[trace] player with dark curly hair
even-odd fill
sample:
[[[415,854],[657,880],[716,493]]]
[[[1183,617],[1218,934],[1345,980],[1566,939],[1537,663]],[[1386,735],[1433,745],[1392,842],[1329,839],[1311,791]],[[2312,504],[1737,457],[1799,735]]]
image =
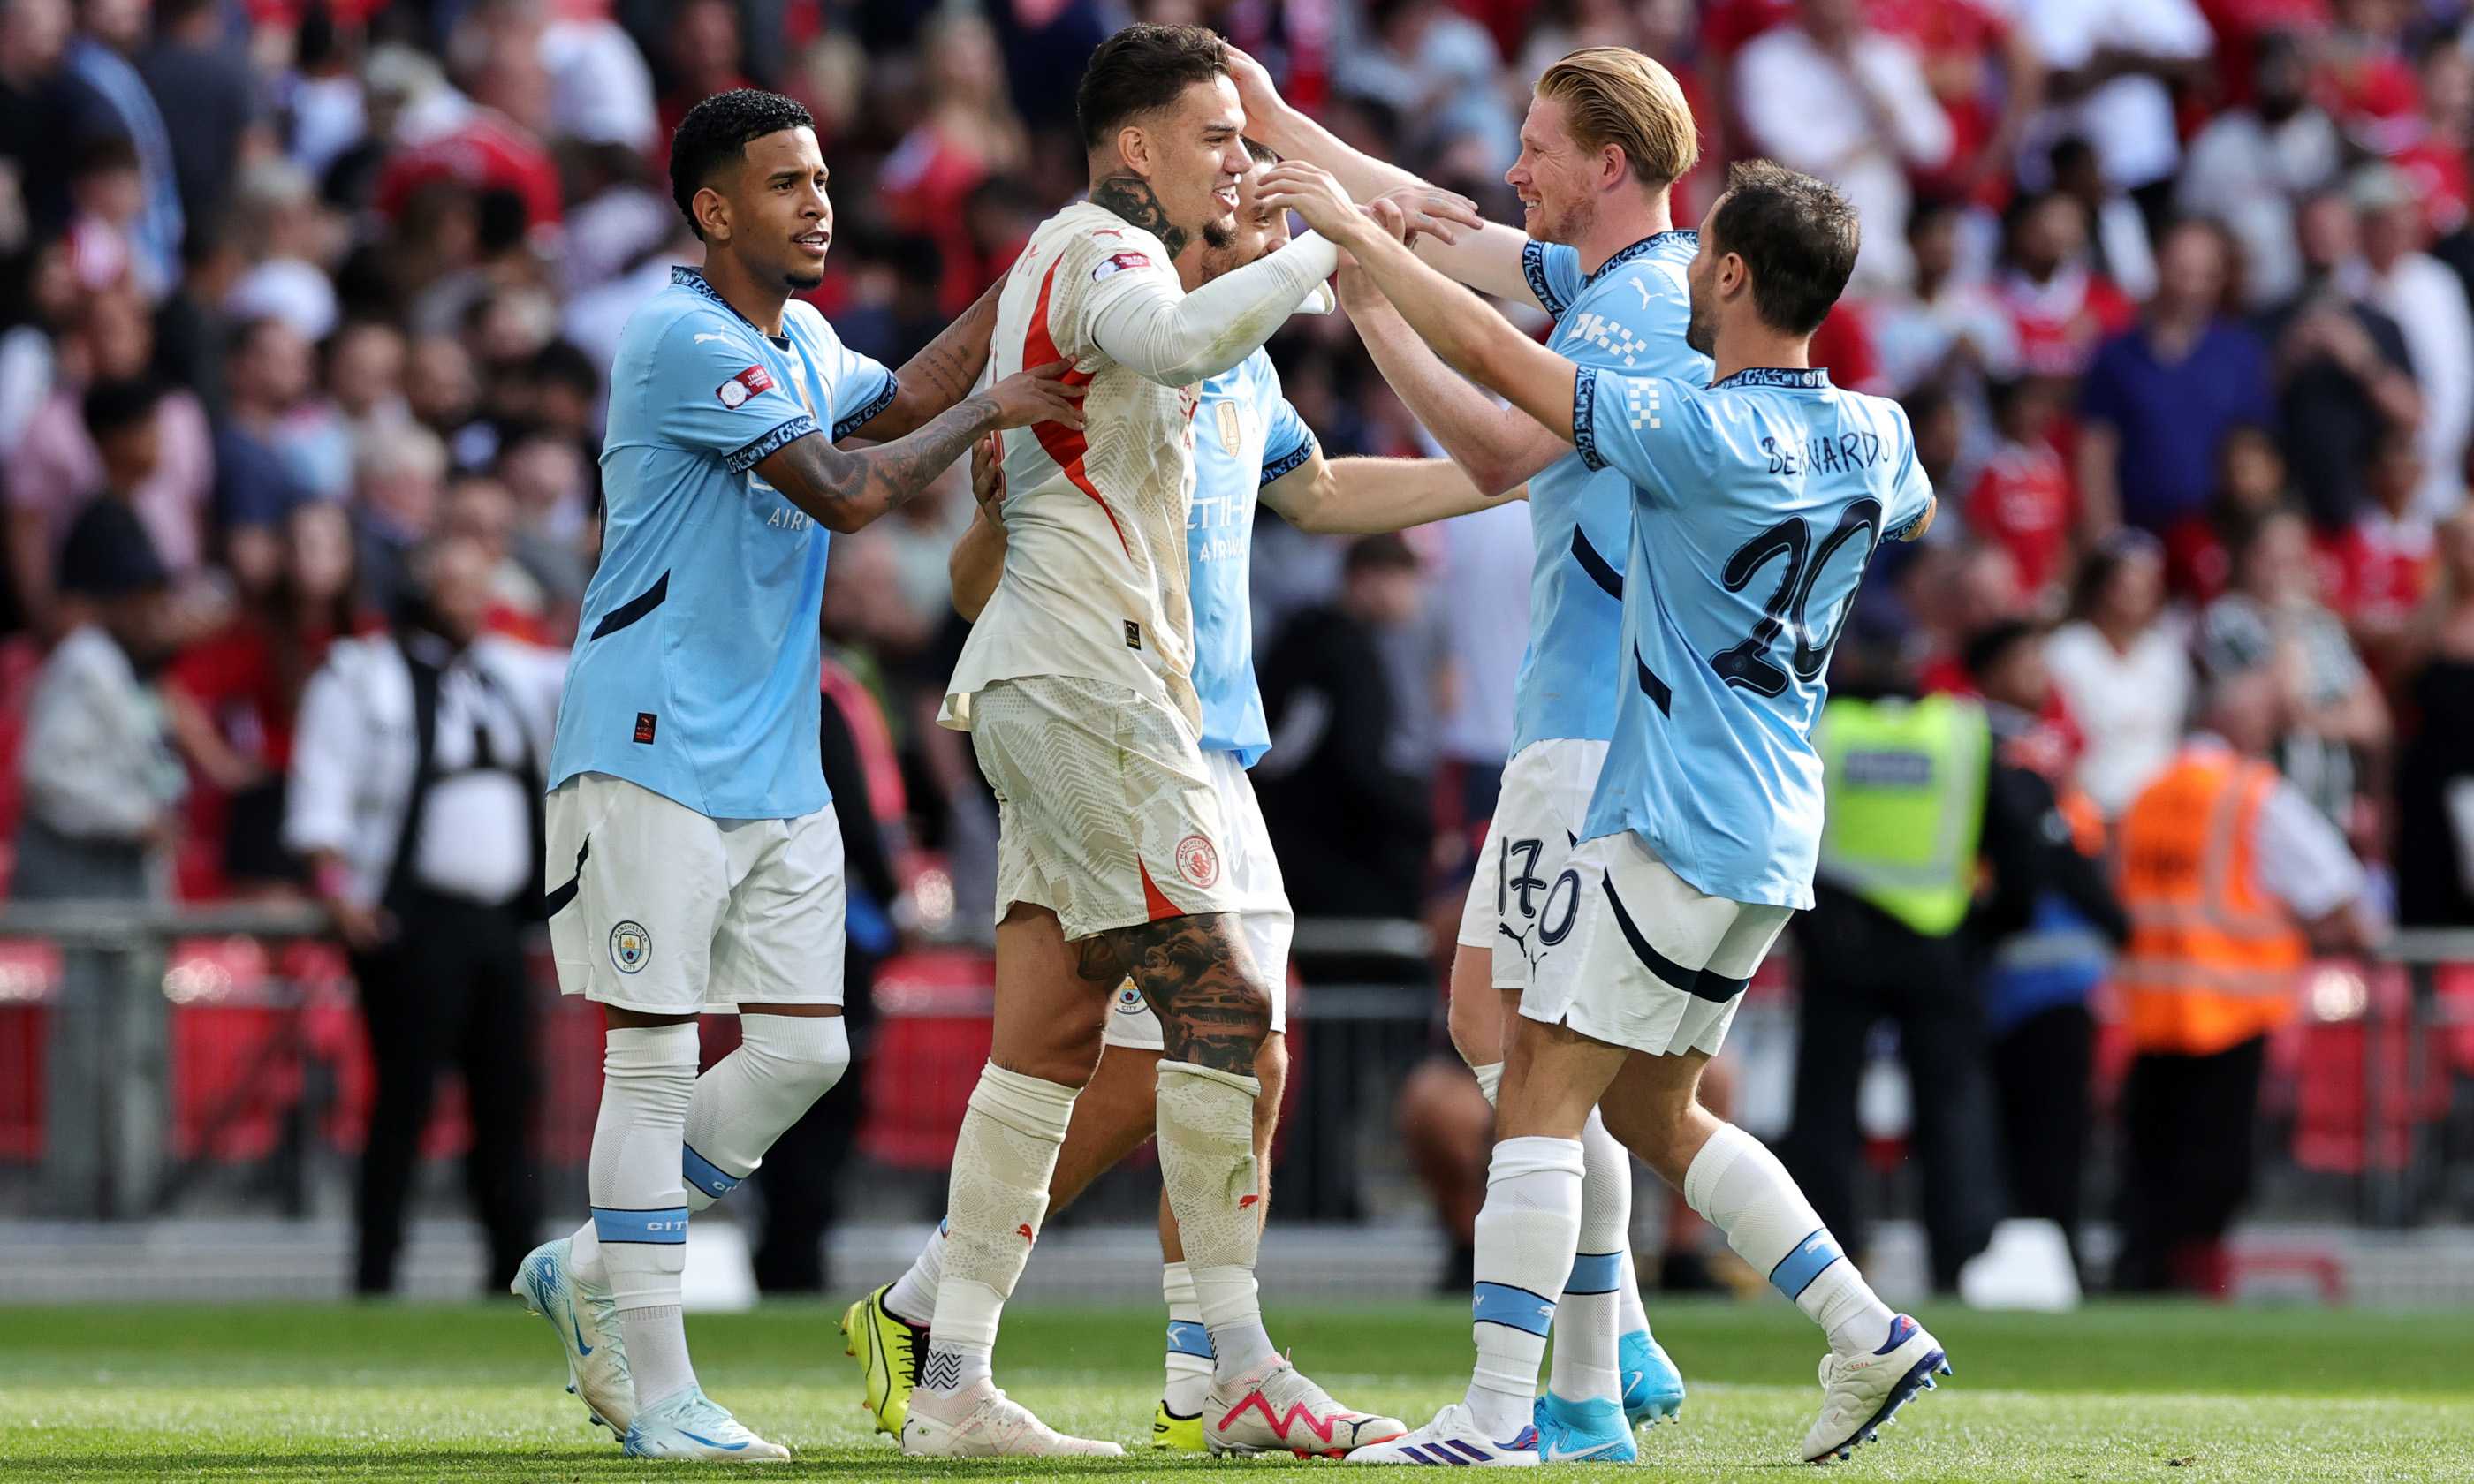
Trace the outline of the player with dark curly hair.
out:
[[[827,175],[809,112],[788,98],[742,88],[703,100],[673,137],[671,186],[705,252],[627,322],[615,358],[602,467],[607,504],[602,560],[586,592],[551,754],[546,816],[550,932],[562,988],[605,1007],[604,1083],[590,1163],[591,1220],[526,1257],[513,1290],[557,1332],[573,1390],[634,1455],[740,1460],[788,1457],[703,1395],[689,1360],[679,1303],[689,1218],[754,1171],[771,1142],[841,1076],[850,1057],[842,1020],[843,853],[817,756],[819,613],[830,532],[851,532],[915,496],[982,434],[1038,423],[1079,427],[1079,398],[1056,365],[1026,369],[966,397],[986,355],[987,304],[940,338],[898,376],[845,347],[814,307],[789,297],[821,281],[834,221]],[[706,1008],[741,1014],[741,1046],[700,1077],[696,1019]],[[883,442],[861,452],[835,446],[859,431]]]

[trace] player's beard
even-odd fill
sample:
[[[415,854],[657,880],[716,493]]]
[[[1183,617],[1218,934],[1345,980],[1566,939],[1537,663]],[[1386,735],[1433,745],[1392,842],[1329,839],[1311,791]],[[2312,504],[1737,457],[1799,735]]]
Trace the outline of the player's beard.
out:
[[[1219,221],[1212,221],[1203,226],[1199,235],[1205,248],[1217,251],[1225,251],[1234,246],[1235,239],[1235,226],[1233,221],[1225,224]]]
[[[1688,347],[1706,356],[1714,356],[1715,338],[1714,331],[1714,314],[1696,288],[1690,297],[1687,323],[1685,338]]]
[[[811,270],[804,264],[786,267],[783,272],[782,278],[787,288],[794,294],[818,288],[824,282],[826,275],[823,266],[820,262],[814,269]]]
[[[1541,229],[1539,234],[1540,240],[1565,245],[1576,245],[1594,228],[1596,220],[1596,202],[1586,198],[1573,203],[1558,214],[1548,215],[1541,201]]]

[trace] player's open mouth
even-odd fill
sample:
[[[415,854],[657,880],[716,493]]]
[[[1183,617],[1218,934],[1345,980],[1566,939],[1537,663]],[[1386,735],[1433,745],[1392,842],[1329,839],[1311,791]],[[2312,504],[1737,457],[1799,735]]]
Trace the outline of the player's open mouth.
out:
[[[1231,183],[1215,189],[1213,194],[1228,211],[1235,212],[1239,203],[1239,191],[1236,184]]]
[[[794,244],[820,256],[826,252],[831,237],[831,232],[819,230],[795,236],[791,239]]]

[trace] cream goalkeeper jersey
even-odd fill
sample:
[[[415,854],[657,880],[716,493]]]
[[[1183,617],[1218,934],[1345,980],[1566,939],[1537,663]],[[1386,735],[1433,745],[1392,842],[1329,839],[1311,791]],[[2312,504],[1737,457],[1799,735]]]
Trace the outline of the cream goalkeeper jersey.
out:
[[[993,682],[1029,676],[1071,675],[1111,682],[1174,708],[1200,733],[1200,707],[1192,681],[1193,644],[1185,530],[1193,480],[1192,419],[1201,379],[1243,361],[1330,274],[1334,251],[1311,234],[1187,296],[1159,237],[1086,202],[1067,207],[1037,228],[1001,292],[987,371],[991,380],[1062,358],[1074,363],[1068,384],[1085,387],[1081,430],[1052,422],[1003,434],[1007,552],[1002,577],[964,645],[939,720],[970,730],[973,695]]]

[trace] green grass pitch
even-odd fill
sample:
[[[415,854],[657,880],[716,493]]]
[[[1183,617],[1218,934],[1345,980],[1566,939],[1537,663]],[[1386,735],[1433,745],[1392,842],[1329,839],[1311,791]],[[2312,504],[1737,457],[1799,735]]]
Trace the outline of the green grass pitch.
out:
[[[483,1306],[283,1305],[0,1309],[0,1480],[263,1479],[596,1480],[678,1471],[623,1459],[564,1393],[558,1355],[545,1328],[511,1302]],[[2465,1315],[2103,1304],[2062,1318],[1924,1311],[1959,1372],[1840,1471],[1863,1479],[1983,1481],[2461,1480],[2474,1478],[2474,1343]],[[1062,1466],[910,1463],[870,1430],[829,1307],[782,1303],[751,1315],[691,1318],[691,1335],[707,1390],[800,1456],[779,1474],[901,1479],[960,1474],[994,1481],[1067,1472],[1122,1481],[1339,1469],[1341,1464],[1162,1458],[1143,1448],[1157,1381],[1159,1317],[1150,1309],[1019,1309],[1007,1315],[998,1375],[1055,1425],[1129,1444],[1127,1459]],[[1795,1451],[1817,1398],[1818,1335],[1783,1304],[1658,1304],[1652,1318],[1691,1388],[1682,1424],[1645,1432],[1637,1467],[1568,1466],[1576,1484],[1614,1479],[1759,1480],[1803,1468]],[[1420,1422],[1461,1390],[1470,1351],[1465,1305],[1438,1304],[1275,1310],[1273,1334],[1345,1400]]]

